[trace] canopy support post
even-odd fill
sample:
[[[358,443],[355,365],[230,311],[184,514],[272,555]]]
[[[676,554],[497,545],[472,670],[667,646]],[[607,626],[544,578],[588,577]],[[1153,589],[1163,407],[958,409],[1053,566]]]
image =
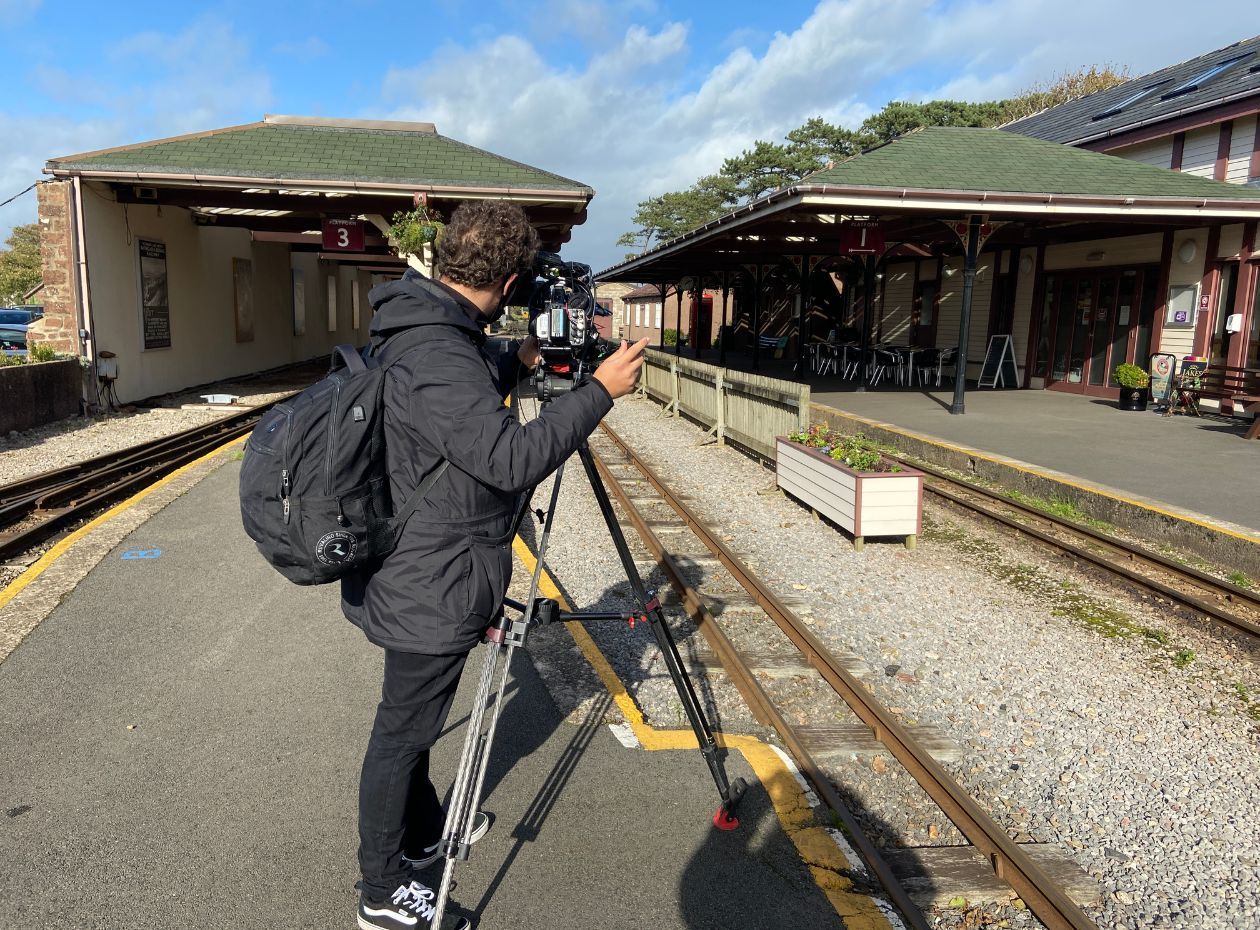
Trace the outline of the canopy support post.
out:
[[[664,282],[660,284],[661,310],[661,324],[660,328],[658,348],[663,351],[665,348],[664,334],[665,328],[665,322],[664,311],[668,290],[668,283]]]
[[[862,326],[859,363],[862,371],[861,383],[856,390],[860,393],[866,392],[870,387],[870,379],[873,366],[867,361],[871,350],[871,332],[873,320],[873,298],[875,287],[875,272],[877,260],[876,255],[869,255],[863,259],[863,295]]]
[[[967,367],[967,350],[969,339],[973,293],[982,224],[982,216],[970,213],[967,220],[966,247],[963,274],[963,290],[954,382],[954,394],[950,411],[951,415],[962,415],[965,411],[965,379]]]

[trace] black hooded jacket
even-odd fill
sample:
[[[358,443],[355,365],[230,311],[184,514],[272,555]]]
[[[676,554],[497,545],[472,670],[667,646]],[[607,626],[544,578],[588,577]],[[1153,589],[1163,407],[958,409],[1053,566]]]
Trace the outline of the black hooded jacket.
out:
[[[510,524],[519,494],[545,478],[581,444],[613,406],[611,396],[594,380],[556,399],[533,421],[521,425],[503,399],[527,372],[517,359],[515,343],[496,359],[483,332],[452,291],[411,270],[401,280],[376,287],[368,295],[375,312],[370,331],[374,347],[385,344],[384,357],[395,361],[387,374],[385,401],[386,453],[393,501],[400,503],[443,458],[451,463],[405,526],[398,546],[375,571],[342,579],[342,611],[377,645],[401,651],[440,654],[464,652],[476,645],[500,608],[512,571]]]

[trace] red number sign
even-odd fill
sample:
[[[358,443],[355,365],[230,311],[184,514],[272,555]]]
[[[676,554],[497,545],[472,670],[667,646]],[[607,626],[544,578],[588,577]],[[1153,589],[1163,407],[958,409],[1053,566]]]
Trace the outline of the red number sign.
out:
[[[885,249],[885,237],[879,223],[875,221],[853,221],[845,224],[841,230],[839,255],[880,255]]]
[[[321,223],[322,246],[325,251],[332,251],[362,252],[364,248],[364,226],[362,220],[324,218]]]

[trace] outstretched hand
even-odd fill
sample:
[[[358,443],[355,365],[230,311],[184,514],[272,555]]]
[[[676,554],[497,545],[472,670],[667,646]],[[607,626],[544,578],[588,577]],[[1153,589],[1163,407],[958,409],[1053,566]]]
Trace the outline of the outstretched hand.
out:
[[[623,340],[619,348],[600,364],[592,376],[601,383],[614,400],[628,393],[635,387],[639,372],[644,362],[644,350],[649,343],[649,338],[645,337],[632,345]]]

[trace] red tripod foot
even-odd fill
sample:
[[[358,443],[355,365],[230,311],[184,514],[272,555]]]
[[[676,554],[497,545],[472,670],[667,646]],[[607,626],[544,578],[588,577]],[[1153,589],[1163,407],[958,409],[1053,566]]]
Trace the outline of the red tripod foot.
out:
[[[725,806],[721,806],[717,810],[713,818],[714,825],[717,829],[725,831],[731,831],[736,829],[739,825],[739,820]]]

